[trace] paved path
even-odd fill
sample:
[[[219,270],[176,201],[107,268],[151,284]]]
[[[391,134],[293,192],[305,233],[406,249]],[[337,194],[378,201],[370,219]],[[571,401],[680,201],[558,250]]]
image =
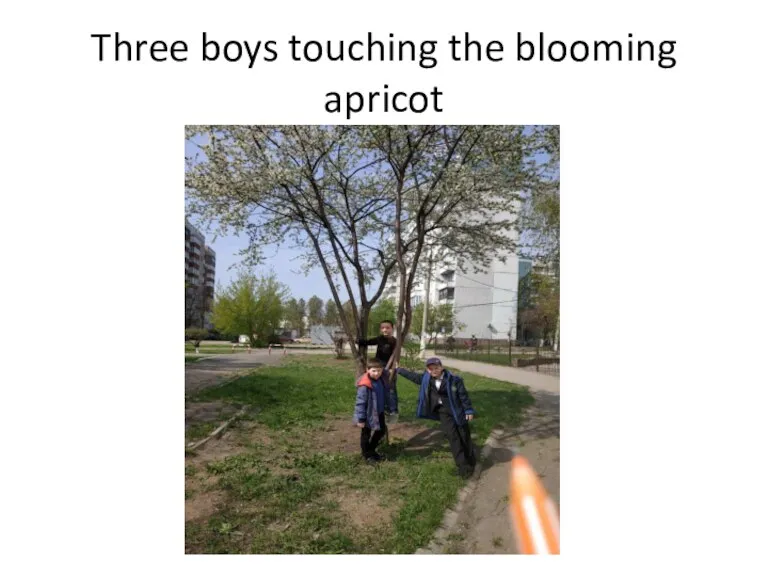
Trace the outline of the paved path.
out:
[[[559,394],[560,378],[554,376],[533,372],[518,368],[471,361],[454,359],[449,357],[441,357],[443,364],[450,368],[454,368],[460,371],[468,372],[530,387],[532,391],[541,391],[550,393]]]
[[[442,360],[447,367],[529,387],[537,402],[528,412],[524,424],[518,429],[504,431],[493,440],[489,456],[483,463],[475,487],[462,504],[458,514],[453,517],[451,529],[428,548],[431,553],[508,554],[517,553],[510,517],[509,500],[510,461],[515,453],[522,454],[537,472],[544,486],[559,508],[559,487],[560,483],[559,378],[515,368],[447,358]]]
[[[206,356],[197,362],[185,364],[185,394],[194,393],[240,374],[244,374],[255,368],[265,365],[274,365],[280,363],[284,357],[282,349],[273,349],[271,355],[267,349],[253,349],[250,354],[245,351]],[[327,350],[293,350],[287,349],[287,355],[310,354],[332,354]]]
[[[275,364],[281,361],[281,356],[270,356],[261,350],[253,350],[251,354],[240,352],[205,357],[194,363],[185,364],[185,394],[198,392],[203,389],[217,384],[240,373],[245,373],[254,368],[268,364]]]

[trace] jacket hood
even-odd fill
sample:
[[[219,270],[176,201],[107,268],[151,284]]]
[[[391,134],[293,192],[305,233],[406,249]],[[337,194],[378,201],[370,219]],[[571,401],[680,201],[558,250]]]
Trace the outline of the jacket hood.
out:
[[[368,374],[364,373],[357,381],[356,385],[359,386],[365,386],[372,389],[373,387],[372,383]]]

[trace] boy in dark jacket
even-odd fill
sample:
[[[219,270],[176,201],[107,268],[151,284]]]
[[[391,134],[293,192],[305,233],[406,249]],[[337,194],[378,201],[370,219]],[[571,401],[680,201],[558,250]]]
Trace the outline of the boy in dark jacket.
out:
[[[361,346],[377,345],[375,358],[382,363],[384,369],[382,375],[387,387],[389,398],[388,412],[396,416],[398,413],[398,402],[396,384],[390,376],[390,372],[385,369],[393,353],[397,343],[397,339],[392,336],[393,328],[393,322],[388,320],[380,322],[380,335],[372,339],[360,339],[356,342]]]
[[[397,373],[420,386],[417,413],[417,417],[439,420],[441,427],[449,442],[459,474],[466,478],[473,474],[476,461],[470,434],[469,422],[474,419],[474,412],[462,378],[444,369],[439,358],[433,357],[426,361],[427,371],[420,374],[401,368],[396,369]]]
[[[368,362],[366,373],[357,380],[357,396],[355,410],[355,420],[357,425],[361,429],[361,449],[363,458],[370,463],[379,462],[382,458],[375,450],[378,444],[385,434],[387,429],[384,415],[385,409],[388,405],[388,396],[386,392],[386,384],[382,376],[384,366],[379,360],[373,359]]]

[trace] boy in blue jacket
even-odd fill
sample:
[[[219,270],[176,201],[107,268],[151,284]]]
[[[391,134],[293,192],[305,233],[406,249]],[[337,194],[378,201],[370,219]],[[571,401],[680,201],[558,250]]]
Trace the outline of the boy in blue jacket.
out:
[[[398,367],[395,371],[420,386],[417,413],[417,417],[438,420],[442,429],[448,440],[459,474],[466,478],[472,475],[477,464],[470,434],[469,422],[473,420],[475,412],[468,395],[462,378],[444,369],[439,358],[433,357],[426,361],[426,371],[420,374]]]
[[[382,362],[383,368],[382,376],[389,394],[387,412],[394,416],[394,421],[396,421],[398,416],[398,399],[397,395],[396,382],[392,381],[391,376],[387,369],[387,366],[393,353],[397,343],[397,339],[392,335],[394,328],[392,320],[385,320],[380,323],[380,335],[372,339],[360,339],[356,342],[361,346],[376,345],[375,358]]]
[[[385,411],[389,403],[389,396],[386,392],[388,387],[382,376],[384,365],[379,359],[370,359],[367,365],[367,371],[357,380],[357,396],[355,410],[355,420],[357,425],[361,430],[361,449],[363,458],[369,463],[375,463],[383,459],[375,450],[380,441],[386,433]]]

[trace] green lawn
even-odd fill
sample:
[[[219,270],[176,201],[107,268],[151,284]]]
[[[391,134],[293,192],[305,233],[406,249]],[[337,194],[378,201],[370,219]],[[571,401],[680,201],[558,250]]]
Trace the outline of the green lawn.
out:
[[[227,344],[225,345],[204,345],[199,348],[201,354],[214,354],[233,353],[232,344]],[[185,354],[195,354],[195,349],[193,345],[185,342]],[[244,348],[239,350],[245,350]]]
[[[331,423],[349,420],[349,436],[355,443],[360,434],[351,422],[355,396],[353,364],[326,357],[301,357],[275,367],[267,367],[224,386],[205,391],[191,401],[223,401],[260,408],[252,422],[243,422],[234,431],[237,452],[215,461],[198,462],[194,456],[187,457],[187,499],[204,490],[217,494],[221,500],[213,515],[186,522],[186,550],[192,553],[411,553],[428,542],[448,506],[453,504],[463,481],[454,475],[454,464],[445,442],[434,442],[424,450],[416,450],[404,440],[392,441],[381,450],[390,459],[374,468],[363,463],[356,452],[345,451],[328,442]],[[468,374],[464,380],[478,415],[472,426],[474,442],[480,447],[495,425],[519,426],[522,412],[534,400],[526,388]],[[418,387],[401,377],[398,382],[401,415],[400,421],[416,425],[415,431],[437,427],[435,422],[414,419]]]
[[[471,353],[464,351],[449,353],[442,351],[438,354],[446,357],[464,360],[474,361],[510,366],[510,355],[507,353],[492,351],[490,355],[487,350]],[[512,360],[520,358],[533,358],[534,356],[530,354],[513,354],[511,356]]]

